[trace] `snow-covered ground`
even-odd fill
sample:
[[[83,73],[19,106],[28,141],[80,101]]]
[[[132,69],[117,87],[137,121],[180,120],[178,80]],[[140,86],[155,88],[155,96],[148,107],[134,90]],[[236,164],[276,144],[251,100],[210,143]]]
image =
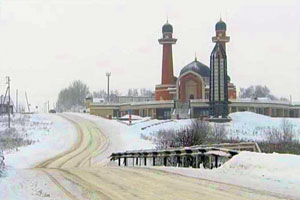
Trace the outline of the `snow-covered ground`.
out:
[[[300,138],[300,118],[274,118],[250,112],[236,112],[229,115],[231,117],[232,121],[224,124],[225,127],[228,133],[228,138],[239,139],[249,141],[261,141],[267,138],[268,131],[273,128],[278,129],[281,125],[284,119],[291,123],[294,129],[296,138],[299,140]],[[161,130],[168,130],[172,129],[174,130],[178,130],[182,128],[191,124],[191,119],[175,120],[145,120],[141,119],[134,122],[137,124],[132,124],[132,131],[137,131],[141,134],[146,137]],[[215,125],[212,122],[211,125]]]
[[[229,135],[228,137],[241,139],[245,140],[260,141],[266,139],[266,131],[275,128],[280,128],[281,125],[284,119],[291,123],[294,129],[296,138],[299,140],[300,138],[300,118],[275,118],[250,112],[237,112],[230,114],[232,121],[226,124]]]
[[[49,194],[44,192],[43,188],[38,188],[35,184],[39,185],[45,181],[44,186],[47,187],[47,183],[42,176],[32,180],[31,176],[40,176],[29,169],[15,169],[18,168],[29,168],[46,159],[62,152],[70,148],[72,144],[76,139],[76,130],[71,123],[56,115],[38,114],[31,117],[28,122],[15,128],[20,131],[26,130],[26,137],[37,142],[28,146],[20,147],[16,150],[5,151],[5,161],[9,168],[7,176],[0,179],[0,191],[9,191],[5,193],[0,193],[0,199],[21,199],[27,195],[40,197],[39,199],[48,198]],[[207,169],[178,168],[164,167],[154,167],[157,169],[192,177],[199,178],[247,187],[252,189],[269,191],[279,193],[298,198],[300,197],[300,190],[298,189],[300,184],[300,156],[284,154],[266,154],[260,153],[242,152],[226,163],[220,168],[211,170]],[[107,158],[111,152],[155,148],[155,146],[151,141],[142,139],[141,135],[148,136],[162,129],[179,129],[190,124],[192,120],[152,120],[148,118],[136,119],[134,124],[130,125],[122,123],[116,120],[110,120],[88,114],[78,113],[72,113],[90,120],[99,125],[100,128],[110,140],[110,145],[108,151],[98,157],[93,161],[100,161]],[[230,134],[242,137],[247,138],[249,133],[260,129],[280,126],[282,119],[278,118],[272,118],[247,112],[231,114],[232,121],[226,125],[229,130],[235,130]],[[289,119],[298,131],[300,125],[300,119]],[[263,137],[256,134],[250,137],[256,140]],[[13,194],[17,191],[25,191],[17,193],[21,196],[4,196]],[[55,199],[60,199],[60,197],[50,196]],[[53,190],[53,194],[60,193]],[[32,195],[27,192],[31,190]],[[21,172],[26,170],[26,174]],[[10,185],[14,183],[15,187]]]
[[[128,120],[130,116],[125,116],[123,120],[119,121],[115,120],[109,120],[99,117],[87,114],[77,113],[77,115],[87,118],[99,124],[105,133],[113,140],[118,140],[118,144],[114,151],[136,150],[154,148],[156,147],[151,141],[151,137],[160,130],[179,130],[191,124],[192,120],[188,119],[176,120],[163,120],[151,119],[148,117],[143,118],[132,115],[133,120],[130,126]],[[226,129],[228,132],[228,138],[240,139],[250,141],[260,141],[266,139],[267,130],[274,128],[280,128],[283,119],[285,119],[293,125],[297,139],[300,139],[300,118],[274,118],[249,112],[239,112],[230,114],[232,121],[225,124]],[[215,125],[212,122],[211,125]]]
[[[19,134],[26,139],[36,141],[30,145],[20,147],[4,151],[6,169],[4,173],[4,177],[0,177],[0,199],[21,199],[19,200],[28,199],[62,199],[61,193],[58,188],[53,186],[54,185],[49,186],[49,178],[45,176],[45,174],[36,170],[26,169],[32,167],[45,160],[61,153],[71,148],[72,145],[77,138],[77,130],[70,122],[54,114],[40,114],[26,115],[26,116],[17,114],[13,116],[13,120],[12,127],[16,129]],[[0,130],[6,129],[6,118],[1,118]],[[51,191],[51,195],[45,191],[45,187],[48,192]]]
[[[130,125],[121,121],[105,119],[97,116],[81,113],[70,113],[87,119],[99,125],[100,129],[104,132],[106,136],[108,136],[111,142],[110,146],[111,145],[114,151],[123,151],[135,149],[137,150],[144,149],[155,148],[154,144],[150,141],[142,139],[141,136],[142,130],[140,129],[150,123],[155,123],[156,121],[145,119],[136,120],[134,124]]]
[[[272,192],[285,195],[290,196],[294,199],[300,198],[300,192],[299,188],[300,182],[300,156],[285,154],[271,154],[247,152],[242,152],[226,163],[220,168],[211,170],[207,169],[180,168],[166,167],[154,167],[157,169],[179,174],[186,176],[204,179],[252,188],[256,190]],[[116,137],[120,140],[117,143],[117,147],[111,151],[119,151],[155,148],[154,144],[141,138],[141,134],[145,135],[149,135],[162,129],[179,129],[190,124],[192,120],[146,120],[132,125],[127,125],[114,120],[109,120],[86,114],[77,114],[90,119],[99,124],[103,131],[111,137]],[[250,133],[255,130],[273,127],[278,128],[282,122],[282,118],[272,118],[248,112],[231,114],[232,121],[226,125],[228,129],[236,130],[235,134],[244,139],[248,138],[259,139],[256,134],[252,137],[248,136],[246,132]],[[300,125],[300,119],[287,119],[298,129]],[[115,140],[112,140],[112,146],[113,144]]]
[[[234,157],[223,165],[222,167],[213,169],[214,170],[206,169],[180,168],[168,167],[157,167],[157,169],[196,178],[206,179],[214,181],[237,185],[257,190],[266,191],[282,194],[296,198],[300,198],[300,192],[299,188],[300,182],[300,156],[287,154],[275,154],[277,153],[270,154],[250,152],[242,152]]]
[[[4,150],[5,162],[6,165],[12,168],[30,168],[43,161],[71,148],[72,144],[77,138],[77,134],[76,130],[72,124],[66,120],[54,114],[38,114],[26,115],[24,120],[23,118],[25,116],[18,114],[13,117],[12,127],[16,129],[19,134],[26,139],[34,141],[31,145],[24,146],[8,150]],[[1,124],[0,129],[5,129],[6,124],[5,119],[1,119]],[[17,120],[22,118],[23,120]]]

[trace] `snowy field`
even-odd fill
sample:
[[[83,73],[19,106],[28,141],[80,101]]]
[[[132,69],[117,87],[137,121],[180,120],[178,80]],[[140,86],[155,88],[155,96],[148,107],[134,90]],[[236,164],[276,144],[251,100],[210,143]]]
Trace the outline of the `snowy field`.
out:
[[[231,117],[232,121],[224,124],[228,133],[228,138],[237,139],[248,141],[261,141],[266,139],[268,131],[274,128],[280,128],[281,125],[284,119],[291,123],[295,132],[295,136],[299,141],[300,137],[300,120],[299,118],[274,118],[250,112],[239,112],[228,115]],[[175,120],[149,120],[148,118],[142,119],[137,120],[133,121],[131,131],[137,131],[141,134],[146,138],[148,137],[150,138],[153,133],[156,133],[160,130],[178,130],[187,126],[191,123],[191,119]],[[215,125],[212,122],[211,125]]]
[[[41,114],[23,115],[17,114],[13,116],[11,127],[16,129],[19,135],[25,139],[33,141],[32,144],[11,149],[4,150],[5,162],[6,166],[13,168],[30,168],[42,161],[52,157],[60,153],[69,149],[77,138],[77,134],[76,130],[71,123],[64,119],[56,115],[52,114]],[[6,117],[1,116],[0,130],[5,130],[7,125]]]
[[[269,130],[273,128],[280,128],[281,125],[284,119],[291,123],[294,129],[296,138],[299,140],[300,138],[300,120],[299,118],[274,118],[250,112],[238,112],[230,114],[232,121],[226,124],[229,135],[228,137],[233,138],[237,138],[245,140],[260,141],[266,139],[266,130]]]

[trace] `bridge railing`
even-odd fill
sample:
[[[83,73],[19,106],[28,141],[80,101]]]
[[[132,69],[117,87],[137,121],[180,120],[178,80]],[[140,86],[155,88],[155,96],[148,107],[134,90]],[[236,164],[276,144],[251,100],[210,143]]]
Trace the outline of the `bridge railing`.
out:
[[[241,151],[244,150],[260,152],[260,149],[257,143],[235,143],[231,144],[227,143],[225,144],[221,144],[201,145],[182,148],[167,149],[159,150],[155,149],[145,150],[128,151],[122,152],[112,153],[110,157],[111,161],[116,161],[118,164],[118,166],[162,166],[185,167],[189,167],[198,168],[202,167],[207,168],[211,168],[218,167],[224,163],[229,159],[236,155]]]

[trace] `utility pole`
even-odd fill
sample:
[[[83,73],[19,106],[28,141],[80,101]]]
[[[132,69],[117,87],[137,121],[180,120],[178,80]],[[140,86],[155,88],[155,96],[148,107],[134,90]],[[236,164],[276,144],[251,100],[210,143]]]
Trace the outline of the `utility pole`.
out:
[[[7,80],[8,88],[7,86],[8,92],[8,128],[10,128],[10,119],[11,121],[10,116],[10,111],[11,113],[10,108],[10,78],[11,77],[7,76]]]
[[[30,114],[30,106],[28,102],[27,93],[25,91],[26,102],[27,102],[28,111]]]
[[[16,89],[16,114],[18,111],[18,89]]]
[[[111,82],[109,82],[111,74],[110,72],[107,72],[106,75],[108,79],[107,92],[107,96],[108,104],[110,102],[110,98],[109,89],[109,83]]]

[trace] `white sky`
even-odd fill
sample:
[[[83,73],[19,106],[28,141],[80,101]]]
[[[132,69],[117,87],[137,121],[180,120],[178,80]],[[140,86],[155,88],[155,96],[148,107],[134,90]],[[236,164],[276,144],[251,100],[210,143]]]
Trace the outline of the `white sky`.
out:
[[[140,0],[130,1],[112,0],[100,1],[76,0],[54,1],[48,0],[26,1],[9,0],[0,2],[0,93],[5,93],[5,76],[9,75],[12,80],[12,97],[18,87],[21,100],[24,100],[24,92],[27,91],[30,103],[41,107],[49,99],[52,106],[61,88],[66,87],[75,79],[80,79],[88,85],[91,91],[106,89],[106,72],[111,71],[111,88],[119,90],[125,94],[128,88],[144,88],[154,89],[156,84],[160,84],[161,76],[162,48],[158,43],[157,39],[161,37],[161,27],[166,21],[167,16],[174,29],[174,36],[179,40],[173,47],[174,68],[176,77],[183,66],[194,60],[195,51],[199,60],[209,66],[209,55],[214,45],[211,41],[211,37],[215,34],[215,24],[219,19],[221,14],[223,19],[227,24],[227,35],[231,36],[231,41],[227,44],[228,64],[228,71],[232,81],[238,88],[258,84],[267,85],[276,96],[293,96],[293,100],[300,101],[300,1],[264,1],[260,0],[242,1],[227,1],[172,0],[164,1],[158,0],[144,1]]]

